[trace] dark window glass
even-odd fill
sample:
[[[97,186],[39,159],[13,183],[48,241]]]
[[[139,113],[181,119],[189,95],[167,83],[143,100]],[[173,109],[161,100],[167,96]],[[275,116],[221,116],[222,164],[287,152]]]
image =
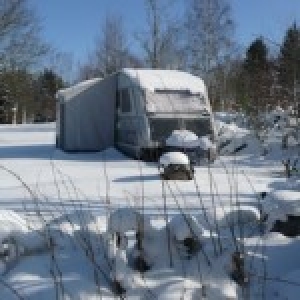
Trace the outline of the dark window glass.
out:
[[[121,112],[123,113],[127,113],[131,112],[131,105],[129,89],[123,89],[120,91],[121,97]]]

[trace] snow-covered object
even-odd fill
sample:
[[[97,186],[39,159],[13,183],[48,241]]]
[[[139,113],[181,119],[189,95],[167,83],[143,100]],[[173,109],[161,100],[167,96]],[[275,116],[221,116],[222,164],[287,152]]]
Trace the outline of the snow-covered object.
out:
[[[188,130],[174,130],[171,135],[167,138],[166,142],[166,146],[180,148],[187,149],[191,149],[199,147],[200,148],[204,150],[208,150],[215,147],[215,146],[209,138],[210,137],[204,136],[199,138],[196,134]]]
[[[224,276],[225,278],[221,280],[215,279],[211,280],[209,285],[207,286],[206,293],[206,299],[211,300],[219,300],[228,299],[232,300],[236,299],[240,299],[238,295],[238,288],[236,284],[231,280],[230,280]]]
[[[28,251],[32,251],[33,250],[45,246],[45,241],[40,232],[33,230],[29,230],[28,226],[25,220],[16,213],[10,210],[0,210],[0,244],[9,241],[13,240]]]
[[[220,209],[223,210],[222,215],[224,212],[224,217],[220,219],[219,224],[222,227],[237,226],[241,225],[245,227],[249,226],[250,228],[251,226],[259,224],[262,218],[260,211],[257,207],[246,205],[240,205],[236,207],[225,207]],[[219,212],[220,214],[220,210],[219,208]]]
[[[208,138],[210,137],[205,136],[198,138],[198,146],[203,150],[208,151],[210,149],[216,149],[216,145]]]
[[[184,91],[188,90],[194,94],[203,93],[201,94],[206,94],[206,88],[204,82],[201,78],[194,76],[188,73],[179,71],[171,70],[164,70],[142,69],[123,69],[122,72],[128,76],[134,82],[141,87],[152,92],[156,90]]]
[[[275,126],[273,125],[278,124],[282,125],[286,124],[288,117],[288,111],[283,110],[280,106],[277,106],[275,109],[270,112],[265,114],[265,119],[267,122],[269,126]]]
[[[135,281],[134,278],[134,272],[129,266],[126,251],[124,250],[118,250],[113,260],[112,261],[112,265],[113,263],[110,273],[110,277],[113,282],[118,282],[125,290],[132,289],[134,286]]]
[[[198,136],[194,133],[190,131],[186,130],[182,129],[184,130],[174,130],[170,136],[166,139],[166,146],[172,147],[185,148],[194,148],[198,146]]]
[[[289,128],[284,130],[283,131],[283,135],[282,140],[283,146],[287,147],[291,147],[296,146],[299,144],[300,140],[300,136],[297,135],[299,134],[296,129],[293,129]]]
[[[200,299],[201,294],[202,286],[199,282],[193,281],[189,279],[184,278],[186,279],[176,277],[168,284],[163,285],[163,289],[159,289],[159,299],[170,300],[178,299],[193,300]]]
[[[299,190],[276,190],[269,194],[269,199],[276,203],[278,207],[278,212],[280,212],[280,215],[277,216],[283,215],[281,214],[287,215],[292,215],[299,216],[300,214],[300,209],[299,205],[300,201],[300,194]]]
[[[0,274],[6,271],[12,263],[16,261],[19,257],[27,253],[28,254],[32,253],[32,251],[45,249],[47,245],[45,241],[42,237],[37,231],[29,230],[25,220],[18,215],[14,212],[9,210],[0,210],[0,215]]]
[[[190,163],[188,156],[181,152],[176,151],[172,152],[168,152],[162,155],[159,160],[159,166],[163,168],[173,164],[174,165],[189,165]]]
[[[77,84],[68,88],[62,89],[59,90],[56,95],[56,98],[60,100],[61,101],[69,101],[69,100],[83,92],[85,90],[94,85],[102,80],[101,78],[94,78],[84,81],[80,82]]]
[[[186,239],[187,238],[199,238],[203,235],[203,230],[195,217],[190,215],[186,215],[178,214],[172,218],[168,225],[171,233],[177,241],[182,241]]]
[[[25,220],[19,216],[19,215],[14,212],[10,210],[0,210],[0,243],[4,240],[11,236],[13,236],[16,238],[20,237],[25,234],[29,232],[28,227]]]
[[[107,227],[108,232],[113,233],[125,233],[129,231],[135,231],[137,232],[141,230],[147,230],[151,227],[149,219],[134,209],[132,208],[120,208],[111,213],[108,220],[108,229]]]
[[[271,209],[261,209],[262,205],[256,204],[250,205],[242,204],[235,206],[224,205],[213,208],[206,211],[207,219],[200,219],[199,221],[203,226],[204,231],[203,235],[207,235],[205,229],[217,229],[216,224],[221,231],[224,238],[228,237],[228,234],[230,234],[229,228],[243,226],[244,234],[249,236],[256,234],[261,231],[262,227],[266,228],[267,225],[265,220],[266,214],[271,213]]]
[[[218,141],[217,141],[219,149],[220,154],[231,154],[235,153],[238,149],[242,149],[245,146],[248,150],[249,143],[252,147],[253,141],[253,139],[251,134],[249,130],[242,128],[240,128],[234,123],[227,124],[222,122],[217,122],[217,125]],[[253,147],[255,146],[254,144]]]

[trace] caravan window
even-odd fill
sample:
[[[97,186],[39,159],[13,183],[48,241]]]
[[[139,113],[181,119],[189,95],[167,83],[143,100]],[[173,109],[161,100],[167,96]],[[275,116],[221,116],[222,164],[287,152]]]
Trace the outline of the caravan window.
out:
[[[121,89],[120,92],[119,97],[120,95],[120,109],[122,113],[130,113],[132,110],[131,100],[130,97],[130,92],[128,88],[124,89]]]

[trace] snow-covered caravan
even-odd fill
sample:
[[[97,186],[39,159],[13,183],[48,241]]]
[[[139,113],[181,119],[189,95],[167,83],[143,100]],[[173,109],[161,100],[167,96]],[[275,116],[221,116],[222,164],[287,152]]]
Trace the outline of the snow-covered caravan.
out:
[[[141,157],[164,147],[166,139],[171,135],[174,130],[184,129],[193,132],[199,137],[206,135],[214,136],[211,109],[204,82],[199,78],[187,73],[172,70],[128,69],[124,69],[102,80],[96,79],[82,83],[68,89],[58,92],[57,135],[57,146],[65,150],[72,151],[101,150],[111,146],[115,146],[130,156]]]
[[[116,145],[125,152],[131,155],[143,157],[143,155],[147,155],[155,150],[163,148],[166,140],[174,130],[184,129],[193,132],[199,137],[209,134],[214,140],[214,131],[212,119],[211,107],[208,98],[206,87],[202,79],[185,72],[169,70],[125,69],[119,73],[116,124]]]
[[[114,130],[116,99],[116,89],[117,83],[115,75],[102,80],[98,78],[81,82],[76,85],[66,89],[58,91],[56,96],[57,100],[57,113],[56,136],[56,146],[66,151],[98,151],[114,146]]]

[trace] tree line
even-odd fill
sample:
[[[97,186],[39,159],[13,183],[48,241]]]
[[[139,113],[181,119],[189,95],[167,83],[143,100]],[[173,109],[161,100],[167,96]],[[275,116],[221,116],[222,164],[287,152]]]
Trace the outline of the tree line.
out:
[[[126,31],[124,19],[119,15],[110,14],[106,16],[94,45],[85,63],[81,63],[78,72],[78,81],[98,77],[104,77],[126,67],[140,67],[184,70],[203,78],[209,89],[210,98],[215,109],[230,110],[242,110],[253,115],[279,105],[284,107],[297,106],[300,77],[300,28],[295,22],[287,29],[283,41],[280,45],[259,35],[245,50],[236,43],[234,32],[235,27],[229,0],[144,0],[145,16],[145,27],[130,34]],[[0,122],[10,122],[17,109],[17,121],[27,119],[31,114],[33,119],[55,119],[55,92],[65,84],[54,68],[49,68],[37,74],[30,71],[45,55],[49,54],[49,47],[40,38],[39,22],[26,0],[0,0]],[[60,66],[66,63],[66,58],[59,62]]]
[[[34,11],[30,6],[28,0],[0,0],[0,123],[14,123],[40,121],[51,121],[55,120],[55,94],[58,89],[64,86],[63,79],[51,68],[46,68],[42,71],[36,71],[43,63],[46,57],[55,56],[50,46],[43,41],[40,36],[40,23]]]

